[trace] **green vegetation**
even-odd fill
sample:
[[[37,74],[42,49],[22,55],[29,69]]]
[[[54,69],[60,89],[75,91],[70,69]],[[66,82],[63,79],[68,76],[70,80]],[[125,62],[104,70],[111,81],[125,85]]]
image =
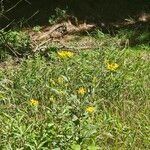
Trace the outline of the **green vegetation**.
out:
[[[67,17],[67,15],[66,10],[63,10],[59,8],[56,8],[55,10],[55,14],[50,16],[48,21],[51,25],[56,23],[61,20],[65,20]]]
[[[25,32],[19,31],[11,31],[11,30],[6,32],[2,30],[0,30],[0,60],[4,60],[10,56],[11,55],[17,56],[21,56],[29,53],[30,49],[30,41],[29,37]]]
[[[0,34],[0,150],[150,150],[150,106],[149,102],[150,96],[150,40],[149,24],[150,18],[148,4],[148,0],[136,2],[138,0],[128,1],[124,0],[106,1],[99,0],[94,2],[90,0],[74,1],[54,1],[50,0],[42,1],[28,0],[6,1],[0,0],[0,21],[1,25]]]
[[[50,55],[46,57],[38,53],[28,59],[22,58],[22,61],[17,66],[11,65],[10,61],[6,67],[0,67],[0,149],[7,149],[56,150],[105,150],[112,149],[116,150],[129,149],[135,149],[148,150],[150,145],[149,136],[150,130],[149,126],[150,122],[149,117],[149,101],[150,93],[149,89],[150,55],[149,46],[142,45],[137,48],[121,48],[117,47],[111,38],[100,33],[98,35],[99,40],[109,40],[106,45],[102,46],[98,49],[74,52],[66,50],[60,51],[50,51]],[[17,49],[21,46],[17,44]]]

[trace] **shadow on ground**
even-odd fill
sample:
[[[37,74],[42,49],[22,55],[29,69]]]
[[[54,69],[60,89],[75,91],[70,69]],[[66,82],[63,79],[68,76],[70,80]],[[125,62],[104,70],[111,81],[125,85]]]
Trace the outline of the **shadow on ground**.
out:
[[[86,21],[99,24],[103,22],[106,23],[114,22],[124,20],[125,18],[129,18],[132,17],[137,18],[140,13],[144,12],[148,12],[150,9],[150,4],[149,0],[131,0],[133,1],[125,0],[94,0],[62,0],[31,0],[25,1],[27,0],[21,0],[15,7],[14,6],[19,0],[10,1],[6,0],[4,3],[4,10],[8,10],[10,11],[4,13],[4,14],[1,18],[1,26],[5,26],[13,20],[14,20],[14,23],[19,22],[17,21],[24,23],[24,25],[32,25],[34,26],[38,24],[39,25],[43,25],[47,24],[50,17],[52,15],[55,13],[55,9],[58,8],[66,10],[69,14],[74,16],[83,21],[86,20]],[[10,10],[8,9],[12,8],[13,6],[14,8]]]
[[[106,33],[115,34],[118,29],[125,29],[133,31],[134,29],[134,34],[131,38],[133,42],[131,43],[147,43],[147,39],[141,42],[133,40],[145,32],[149,32],[150,25],[148,21],[144,22],[138,21],[141,14],[145,13],[149,14],[150,6],[150,0],[131,0],[133,1],[125,0],[88,0],[33,0],[20,0],[22,1],[17,0],[11,1],[7,0],[3,2],[4,4],[4,10],[6,11],[0,18],[0,23],[1,29],[11,23],[10,28],[15,26],[28,27],[39,25],[45,26],[49,24],[48,20],[55,12],[55,8],[59,8],[63,10],[67,10],[67,14],[70,16],[74,16],[75,19],[76,17],[80,23],[85,21],[88,23],[93,23],[102,29],[102,31]],[[138,22],[132,24],[126,25],[120,25],[126,19],[133,19]],[[113,25],[120,22],[119,28]],[[149,18],[150,20],[150,15]]]

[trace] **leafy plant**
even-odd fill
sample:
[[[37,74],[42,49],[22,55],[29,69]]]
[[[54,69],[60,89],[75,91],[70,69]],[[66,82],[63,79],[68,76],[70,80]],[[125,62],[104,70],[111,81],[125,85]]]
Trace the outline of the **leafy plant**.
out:
[[[18,31],[11,31],[11,30],[6,32],[4,31],[0,31],[0,51],[1,49],[0,57],[2,58],[6,53],[9,54],[13,55],[20,56],[24,54],[25,54],[30,51],[30,39],[28,35],[24,32]]]
[[[56,8],[55,10],[55,14],[50,16],[49,21],[50,24],[54,24],[60,20],[65,20],[67,16],[66,10],[63,10],[59,8]]]
[[[149,132],[149,121],[148,117],[149,109],[149,69],[150,64],[148,59],[149,51],[144,51],[132,49],[126,49],[122,50],[114,48],[110,47],[93,50],[81,51],[69,57],[61,57],[55,48],[50,48],[51,54],[48,59],[38,54],[31,58],[25,59],[21,64],[16,67],[11,67],[0,69],[0,119],[0,145],[2,149],[42,149],[46,150],[50,149],[55,150],[78,150],[85,149],[89,150],[110,149],[149,149],[149,140],[147,136]]]
[[[37,25],[38,26],[33,27],[33,31],[37,32],[41,32],[40,31],[42,27]]]

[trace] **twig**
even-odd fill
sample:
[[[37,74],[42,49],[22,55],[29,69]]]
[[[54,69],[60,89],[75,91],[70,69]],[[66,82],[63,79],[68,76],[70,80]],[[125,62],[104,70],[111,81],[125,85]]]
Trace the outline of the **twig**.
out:
[[[59,49],[64,49],[72,51],[73,50],[80,50],[93,49],[99,49],[100,47],[100,46],[104,45],[104,42],[103,42],[98,46],[93,47],[91,46],[80,47],[74,46],[68,46],[62,43],[59,43],[63,46],[57,47],[55,48]]]
[[[12,21],[7,25],[3,28],[0,30],[4,30],[8,28],[15,20],[15,19]]]
[[[23,0],[26,2],[31,5],[31,4],[32,3],[27,0]]]
[[[13,6],[4,12],[6,13],[10,11],[16,7],[21,1],[22,3],[22,0],[19,1]]]
[[[17,52],[16,52],[7,42],[5,45],[16,57],[19,57],[17,56],[21,54]]]
[[[79,50],[94,49],[99,49],[102,45],[106,44],[103,42],[99,45],[94,47],[90,46],[92,47],[88,46],[83,47],[71,46],[65,45],[65,44],[59,41],[59,42],[61,46],[55,46],[57,50],[58,48],[58,50],[65,49],[70,51]],[[40,50],[44,48],[46,49],[46,46],[43,46],[51,40],[51,39],[48,40],[43,42],[34,49],[33,52],[35,52],[39,49]]]
[[[31,19],[37,14],[39,13],[39,10],[37,11],[25,21],[24,20],[23,24],[27,22]]]
[[[42,40],[42,39],[47,37],[47,36],[52,34],[55,30],[65,25],[63,24],[65,23],[61,23],[59,24],[53,25],[47,33],[40,37],[39,36],[38,40]],[[38,38],[35,39],[36,41],[37,39]]]
[[[40,46],[41,47],[45,44],[52,40],[50,37],[48,40],[42,42],[37,46],[35,46],[37,47],[33,49],[33,52],[36,52],[39,48],[40,50]]]

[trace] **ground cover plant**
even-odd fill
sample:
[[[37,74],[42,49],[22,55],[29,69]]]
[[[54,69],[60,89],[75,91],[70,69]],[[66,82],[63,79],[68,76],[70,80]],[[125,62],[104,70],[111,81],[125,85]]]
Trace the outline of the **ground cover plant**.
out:
[[[2,61],[7,60],[7,59],[10,55],[17,56],[24,56],[28,54],[30,50],[30,39],[28,35],[24,32],[15,30],[3,31],[5,30],[0,30],[0,61]]]
[[[90,1],[48,1],[20,0],[15,2],[7,0],[0,0],[1,9],[0,12],[0,150],[150,150],[150,113],[149,109],[150,87],[150,60],[150,36],[149,27],[150,16],[148,7],[149,2],[145,1],[137,2],[117,1],[104,2],[100,0],[94,2]]]
[[[38,53],[28,58],[22,58],[22,61],[16,67],[9,62],[7,66],[0,68],[0,149],[19,149],[44,150],[48,149],[55,150],[84,150],[133,149],[149,150],[150,146],[149,135],[150,131],[149,124],[149,101],[150,93],[149,88],[150,57],[149,46],[143,45],[131,48],[127,47],[123,49],[118,47],[109,39],[110,43],[97,49],[77,51],[62,49],[60,50],[49,48],[51,54],[46,57]],[[107,36],[102,39],[108,38]]]

